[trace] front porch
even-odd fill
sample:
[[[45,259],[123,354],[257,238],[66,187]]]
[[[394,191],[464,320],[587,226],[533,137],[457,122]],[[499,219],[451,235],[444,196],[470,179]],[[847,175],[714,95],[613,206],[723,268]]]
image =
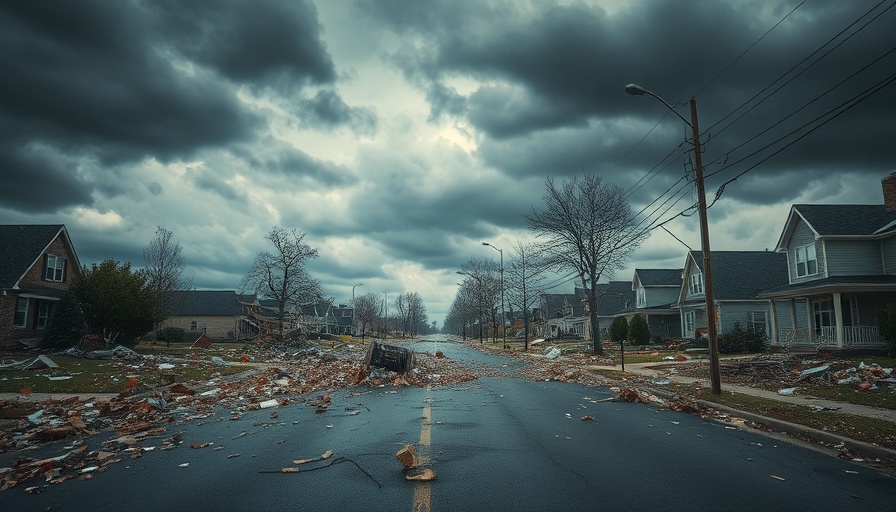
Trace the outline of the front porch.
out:
[[[877,310],[893,300],[893,295],[888,293],[856,293],[832,292],[770,301],[772,328],[772,346],[787,349],[799,347],[821,350],[876,349],[887,347],[887,343],[881,338],[877,324]]]

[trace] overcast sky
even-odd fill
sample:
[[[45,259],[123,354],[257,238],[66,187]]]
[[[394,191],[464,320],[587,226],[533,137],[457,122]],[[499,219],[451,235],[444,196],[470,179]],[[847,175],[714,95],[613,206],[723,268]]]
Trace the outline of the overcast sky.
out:
[[[708,212],[713,250],[772,250],[792,203],[882,203],[880,180],[896,168],[896,11],[892,1],[788,0],[685,2],[677,0],[532,1],[513,0],[379,1],[78,1],[9,1],[0,3],[0,224],[66,224],[83,265],[110,259],[142,265],[142,251],[160,225],[175,234],[198,289],[236,289],[273,226],[301,229],[321,256],[309,268],[336,302],[348,302],[355,283],[357,293],[418,292],[440,326],[457,288],[456,270],[471,258],[499,258],[483,241],[504,249],[506,261],[514,243],[529,236],[523,213],[541,205],[546,176],[561,180],[591,172],[630,192],[629,201],[652,225],[673,218],[663,226],[692,249],[700,246],[693,186],[686,181],[688,127],[654,97],[626,95],[623,87],[632,81],[659,95],[689,119],[688,99],[698,100],[709,201],[728,182]],[[655,229],[615,280],[631,280],[634,268],[680,268],[688,248],[663,229]],[[572,291],[572,281],[554,291]]]

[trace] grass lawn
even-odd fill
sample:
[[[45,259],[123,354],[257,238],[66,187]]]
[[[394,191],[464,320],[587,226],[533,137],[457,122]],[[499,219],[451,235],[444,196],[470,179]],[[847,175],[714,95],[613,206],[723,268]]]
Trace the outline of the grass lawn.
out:
[[[28,388],[35,393],[115,393],[128,390],[130,377],[136,377],[139,384],[150,386],[163,385],[173,377],[175,382],[186,383],[206,380],[217,374],[222,375],[230,375],[247,371],[251,367],[239,366],[215,366],[205,363],[176,363],[174,368],[160,371],[156,364],[139,366],[136,362],[126,361],[97,360],[55,355],[50,358],[58,364],[60,368],[37,370],[0,370],[0,392],[20,393],[23,388]]]
[[[709,388],[702,388],[699,397],[703,401],[720,404],[737,409],[844,436],[849,438],[876,444],[892,449],[896,449],[896,430],[891,422],[862,416],[840,413],[818,413],[808,407],[736,393],[723,391],[722,395],[711,395]],[[697,388],[691,386],[671,384],[663,388],[693,399],[697,394]]]

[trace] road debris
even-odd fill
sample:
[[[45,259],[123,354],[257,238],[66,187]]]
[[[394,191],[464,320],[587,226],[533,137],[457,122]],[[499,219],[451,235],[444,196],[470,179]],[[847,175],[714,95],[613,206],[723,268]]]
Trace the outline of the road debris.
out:
[[[436,472],[428,468],[418,473],[405,475],[405,479],[409,481],[433,481],[436,477]]]
[[[396,458],[406,469],[415,468],[418,464],[418,460],[413,445],[407,444],[401,449],[396,453]]]

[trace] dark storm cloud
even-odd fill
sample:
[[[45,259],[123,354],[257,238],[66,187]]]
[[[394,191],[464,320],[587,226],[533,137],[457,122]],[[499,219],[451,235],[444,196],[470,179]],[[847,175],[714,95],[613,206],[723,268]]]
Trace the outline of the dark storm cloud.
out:
[[[304,103],[308,113],[302,118],[305,128],[330,130],[344,124],[363,133],[373,133],[377,122],[371,110],[349,107],[332,88],[336,79],[335,67],[322,41],[316,8],[306,2],[105,2],[88,0],[74,3],[7,2],[0,5],[0,129],[4,168],[0,182],[0,201],[20,211],[50,211],[90,202],[89,187],[103,185],[103,167],[131,164],[150,158],[163,162],[191,158],[198,151],[254,139],[264,120],[237,98],[237,84],[262,92],[275,101],[291,101],[306,94],[301,88],[309,84],[325,88]],[[29,193],[12,195],[15,190],[40,190],[42,181],[56,177],[55,184],[67,185],[33,199]],[[66,166],[30,154],[36,145],[67,157]],[[98,165],[97,172],[76,177],[74,169],[82,159]]]
[[[203,169],[190,171],[190,179],[197,189],[206,192],[212,192],[227,200],[236,201],[243,203],[247,202],[247,197],[245,191],[234,188],[218,175],[212,171]]]
[[[623,85],[635,81],[677,105],[695,94],[700,102],[700,126],[707,140],[707,172],[718,172],[718,182],[728,181],[744,171],[759,175],[775,175],[783,171],[831,174],[848,170],[882,175],[894,164],[888,141],[896,108],[892,85],[800,140],[794,140],[827,119],[823,113],[849,102],[890,75],[896,64],[891,28],[896,22],[896,10],[870,2],[806,3],[735,63],[735,59],[797,5],[797,1],[756,3],[654,1],[634,4],[610,16],[598,7],[575,4],[541,9],[513,8],[516,2],[470,2],[459,8],[457,2],[441,2],[411,9],[377,9],[369,14],[398,33],[417,38],[417,44],[404,45],[392,58],[426,94],[434,115],[459,115],[488,135],[479,147],[486,163],[505,170],[509,158],[518,160],[517,176],[544,173],[548,161],[557,172],[591,154],[593,161],[612,162],[633,148],[645,131],[615,139],[616,147],[583,148],[574,136],[567,142],[556,140],[549,157],[524,159],[528,144],[555,130],[586,127],[585,121],[599,119],[637,119],[651,124],[666,112],[653,98],[624,95]],[[655,150],[643,145],[618,171],[645,172],[675,146]],[[767,203],[794,198],[800,187],[758,197],[745,192],[744,197]],[[481,86],[464,96],[450,85],[459,77],[477,80]],[[670,116],[655,133],[679,133],[680,121]],[[824,45],[844,29],[848,30],[830,45]],[[686,103],[677,109],[688,118]],[[595,132],[597,146],[606,138]],[[783,81],[774,81],[795,67]],[[792,141],[792,146],[769,156]],[[758,93],[756,100],[737,110]],[[739,194],[736,186],[725,192]],[[505,140],[507,151],[498,150]]]
[[[355,133],[362,135],[371,135],[376,131],[377,121],[375,113],[370,108],[351,107],[345,103],[341,97],[333,90],[321,90],[312,98],[298,100],[295,110],[300,120],[300,127],[335,128],[346,125],[351,126]]]

